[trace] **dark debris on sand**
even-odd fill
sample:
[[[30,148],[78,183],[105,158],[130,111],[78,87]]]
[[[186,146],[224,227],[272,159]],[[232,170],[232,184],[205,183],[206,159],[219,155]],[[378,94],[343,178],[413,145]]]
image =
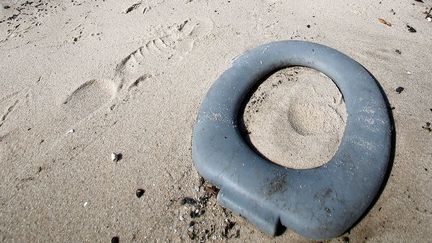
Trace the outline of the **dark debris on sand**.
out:
[[[119,237],[118,236],[114,236],[113,238],[112,236],[111,243],[119,243],[120,241]]]
[[[407,24],[406,26],[407,26],[408,31],[412,33],[416,33],[417,32],[415,28]]]
[[[136,191],[136,195],[139,199],[140,198],[144,195],[145,191],[144,189],[137,189]]]
[[[404,88],[402,87],[398,87],[394,90],[399,94],[401,94],[404,90]]]
[[[187,237],[191,240],[202,242],[209,240],[216,241],[221,241],[225,239],[236,238],[240,237],[240,226],[236,223],[232,214],[227,210],[218,205],[216,201],[216,198],[219,192],[218,188],[208,183],[201,177],[198,182],[197,193],[196,197],[186,196],[178,199],[179,205],[181,205],[180,212],[180,221],[184,222],[183,226],[186,231]]]
[[[432,132],[432,129],[431,122],[425,122],[427,123],[423,126],[422,127],[423,129],[429,131],[427,132]]]

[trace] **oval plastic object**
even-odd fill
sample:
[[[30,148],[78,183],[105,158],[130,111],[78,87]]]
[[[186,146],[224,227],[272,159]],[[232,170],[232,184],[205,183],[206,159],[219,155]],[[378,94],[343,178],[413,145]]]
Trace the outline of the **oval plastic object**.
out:
[[[312,239],[327,239],[341,235],[361,218],[377,195],[383,182],[391,155],[392,141],[392,126],[386,102],[374,77],[357,62],[345,55],[331,48],[318,44],[300,41],[281,41],[263,45],[249,51],[234,61],[233,65],[218,78],[205,96],[199,111],[193,133],[192,155],[196,168],[202,176],[221,189],[217,199],[219,203],[245,218],[270,235],[276,234],[282,225]],[[316,69],[331,78],[340,90],[344,99],[348,116],[342,141],[334,157],[321,167],[301,170],[287,168],[268,161],[257,154],[249,145],[242,136],[238,126],[239,112],[244,104],[244,100],[255,86],[275,71],[291,66],[302,66]]]

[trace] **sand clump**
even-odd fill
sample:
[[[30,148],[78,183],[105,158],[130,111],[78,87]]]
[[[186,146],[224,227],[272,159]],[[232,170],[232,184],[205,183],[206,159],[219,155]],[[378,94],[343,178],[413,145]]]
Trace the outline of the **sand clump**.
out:
[[[247,137],[255,148],[267,159],[281,165],[292,168],[302,169],[318,167],[330,160],[337,150],[344,132],[347,115],[344,102],[341,93],[331,79],[319,72],[312,69],[301,67],[294,67],[281,70],[272,75],[260,85],[247,104],[243,117],[245,126],[247,130]]]

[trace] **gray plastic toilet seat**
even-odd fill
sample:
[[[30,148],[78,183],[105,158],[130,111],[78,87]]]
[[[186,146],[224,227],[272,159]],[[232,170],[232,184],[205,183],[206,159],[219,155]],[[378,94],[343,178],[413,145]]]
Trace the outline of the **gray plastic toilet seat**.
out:
[[[218,198],[219,203],[244,217],[268,234],[274,235],[282,224],[300,234],[313,239],[327,239],[341,235],[347,230],[363,215],[378,193],[386,173],[391,154],[392,140],[392,127],[385,99],[372,75],[353,59],[331,48],[318,44],[300,41],[280,41],[263,45],[249,51],[234,61],[231,67],[222,74],[209,90],[201,105],[193,133],[192,154],[197,170],[202,176],[221,189]],[[301,170],[286,168],[266,160],[258,155],[249,145],[242,136],[238,126],[238,117],[245,98],[254,86],[264,78],[278,70],[290,66],[303,66],[315,69],[325,74],[333,80],[343,95],[348,115],[344,134],[337,152],[329,162],[318,168]]]

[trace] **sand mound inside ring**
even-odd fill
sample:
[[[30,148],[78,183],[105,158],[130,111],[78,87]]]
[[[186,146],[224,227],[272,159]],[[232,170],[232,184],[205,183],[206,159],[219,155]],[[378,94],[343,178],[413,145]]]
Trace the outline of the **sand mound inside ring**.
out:
[[[291,67],[276,72],[261,84],[247,103],[243,116],[244,125],[247,132],[246,136],[259,153],[271,161],[290,168],[304,169],[317,167],[323,165],[331,159],[337,150],[344,132],[347,114],[342,96],[336,85],[325,75],[313,69],[301,67]]]

